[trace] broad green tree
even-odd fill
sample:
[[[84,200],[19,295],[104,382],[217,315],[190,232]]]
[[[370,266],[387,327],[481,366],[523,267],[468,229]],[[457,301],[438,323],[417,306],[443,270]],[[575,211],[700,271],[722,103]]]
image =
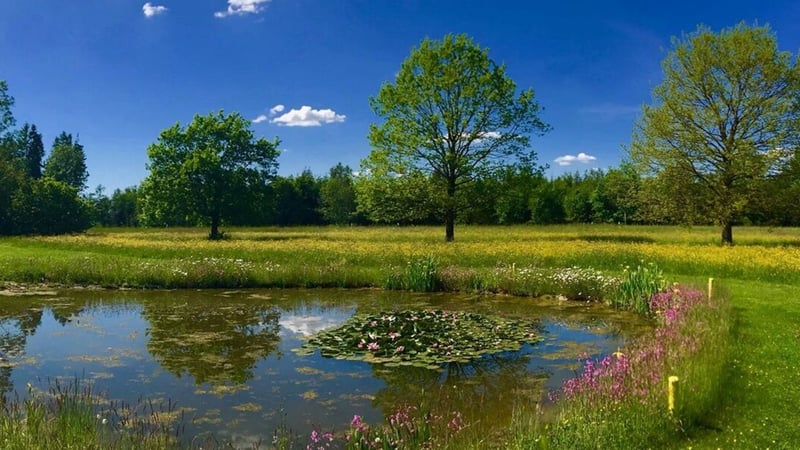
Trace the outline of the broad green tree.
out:
[[[12,199],[13,221],[13,234],[35,234],[52,235],[84,231],[91,226],[91,214],[90,205],[79,196],[76,188],[68,184],[48,177],[36,180],[31,179],[20,187],[15,193]]]
[[[776,38],[769,28],[741,24],[715,33],[702,25],[695,33],[673,40],[673,48],[663,62],[664,80],[653,90],[654,104],[644,106],[642,116],[636,127],[630,149],[630,157],[651,175],[670,172],[672,186],[683,186],[685,192],[700,186],[703,192],[700,198],[709,202],[706,214],[722,228],[721,239],[724,244],[733,244],[732,226],[751,201],[760,184],[786,157],[787,150],[795,148],[799,135],[800,67],[790,53],[779,50]]]
[[[531,89],[517,93],[516,84],[506,75],[505,66],[497,64],[489,58],[488,50],[480,47],[465,35],[447,35],[441,40],[425,39],[402,64],[395,80],[384,84],[376,97],[370,99],[371,108],[384,122],[370,126],[369,139],[377,156],[373,161],[382,161],[390,171],[402,177],[416,170],[431,174],[441,186],[445,200],[443,211],[446,241],[453,241],[458,208],[457,192],[460,188],[501,165],[535,161],[535,153],[528,147],[530,134],[543,134],[549,127],[539,119],[540,108]]]
[[[357,211],[365,216],[370,222],[386,224],[415,224],[426,223],[441,210],[441,194],[436,188],[429,175],[419,170],[412,170],[402,174],[388,171],[382,160],[375,165],[369,161],[376,156],[374,152],[362,162],[362,170],[353,182],[356,194]]]
[[[220,239],[222,235],[219,230],[222,221],[239,214],[240,210],[252,207],[253,194],[260,191],[274,177],[277,165],[279,141],[255,137],[250,127],[250,122],[237,113],[225,114],[221,111],[204,116],[196,115],[191,123],[184,128],[178,123],[162,132],[157,141],[148,147],[147,152],[150,160],[148,167],[150,173],[142,185],[143,216],[173,218],[177,215],[200,217],[210,226],[209,239]]]
[[[88,172],[86,164],[86,159],[83,146],[70,133],[62,132],[54,141],[52,149],[45,163],[43,175],[65,183],[75,188],[79,191],[83,190],[86,186],[88,178]]]

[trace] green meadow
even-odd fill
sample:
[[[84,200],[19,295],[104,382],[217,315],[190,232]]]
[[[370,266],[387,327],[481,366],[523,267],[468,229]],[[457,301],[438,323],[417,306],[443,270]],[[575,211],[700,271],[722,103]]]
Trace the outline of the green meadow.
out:
[[[796,425],[796,405],[800,403],[800,389],[793,378],[800,368],[800,229],[735,228],[736,247],[718,246],[715,228],[591,226],[457,227],[455,243],[443,243],[439,227],[412,227],[234,228],[226,230],[227,240],[210,242],[205,229],[96,229],[74,236],[0,238],[0,284],[7,295],[64,287],[135,288],[327,287],[470,291],[494,295],[536,296],[550,294],[583,300],[609,300],[618,293],[619,285],[610,286],[603,280],[650,267],[661,272],[668,285],[705,292],[707,280],[713,276],[717,302],[692,311],[678,325],[651,309],[652,319],[684,340],[664,341],[678,344],[693,336],[696,351],[686,358],[672,353],[664,367],[676,373],[661,373],[657,385],[666,390],[667,375],[699,379],[696,396],[679,380],[676,411],[667,410],[665,391],[641,396],[641,403],[610,399],[605,403],[590,395],[561,400],[561,416],[540,417],[534,408],[521,410],[513,424],[488,440],[470,433],[468,423],[453,440],[436,441],[445,447],[577,448],[603,444],[617,448],[638,448],[645,442],[665,448],[792,448],[800,439],[800,430]],[[32,442],[22,416],[8,413],[21,409],[6,405],[0,424],[9,445],[16,441],[21,446],[69,445],[52,437],[62,432],[37,428],[39,436],[51,436],[49,441]],[[627,357],[646,350],[647,343],[637,343],[630,349],[621,350]],[[642,413],[652,407],[659,417],[642,421]],[[62,427],[65,421],[42,419],[41,423]],[[82,415],[86,409],[74,407],[68,413]],[[83,441],[73,447],[92,448]],[[575,414],[572,423],[565,414]]]

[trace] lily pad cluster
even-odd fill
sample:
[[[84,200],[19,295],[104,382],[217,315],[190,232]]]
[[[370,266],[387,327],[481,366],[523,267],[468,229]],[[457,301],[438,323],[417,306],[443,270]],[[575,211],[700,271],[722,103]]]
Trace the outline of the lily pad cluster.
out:
[[[424,310],[420,311],[400,311],[386,312],[373,315],[355,315],[338,328],[324,331],[310,338],[303,346],[304,352],[312,352],[318,348],[323,356],[341,359],[361,360],[395,366],[401,365],[439,369],[443,363],[457,362],[466,363],[476,359],[485,354],[519,350],[523,343],[532,343],[540,340],[538,323],[520,321],[468,312],[450,312],[439,310]]]

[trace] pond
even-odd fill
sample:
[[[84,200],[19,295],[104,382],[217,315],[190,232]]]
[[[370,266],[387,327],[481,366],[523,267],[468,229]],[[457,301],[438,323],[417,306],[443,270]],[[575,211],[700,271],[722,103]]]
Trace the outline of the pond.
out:
[[[544,299],[444,294],[417,294],[364,290],[135,291],[67,291],[32,297],[0,297],[0,392],[24,392],[28,383],[44,388],[55,378],[90,379],[96,392],[104,392],[110,398],[135,404],[143,399],[181,414],[183,439],[211,433],[218,440],[245,447],[261,438],[267,442],[279,426],[306,435],[314,425],[326,430],[344,430],[355,413],[370,423],[378,423],[403,404],[422,405],[431,410],[461,412],[465,422],[488,429],[509,424],[514,409],[546,401],[548,392],[575,373],[582,355],[598,356],[616,351],[625,341],[649,329],[648,323],[634,315],[613,310],[602,305]],[[297,351],[313,334],[342,324],[355,314],[372,314],[402,310],[437,310],[484,314],[536,323],[541,340],[524,344],[517,350],[484,355],[471,361],[442,364],[437,371],[424,367],[388,365],[324,357],[318,352]]]

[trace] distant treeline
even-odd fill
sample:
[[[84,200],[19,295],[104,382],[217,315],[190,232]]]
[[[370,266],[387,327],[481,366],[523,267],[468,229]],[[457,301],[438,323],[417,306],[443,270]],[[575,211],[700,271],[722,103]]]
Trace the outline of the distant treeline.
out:
[[[473,224],[521,224],[606,223],[629,224],[713,224],[712,219],[703,213],[701,191],[684,193],[692,197],[690,201],[672,189],[668,177],[642,178],[630,164],[624,163],[618,168],[567,173],[548,180],[541,169],[511,168],[475,182],[465,188],[460,199],[459,222]],[[349,167],[338,164],[325,176],[316,176],[307,170],[295,176],[276,176],[264,189],[261,202],[251,205],[227,225],[267,226],[373,224],[441,224],[441,212],[435,180],[422,174],[416,176],[379,178],[363,174],[355,175]],[[800,209],[794,203],[800,196],[800,164],[792,163],[784,172],[774,175],[764,184],[748,210],[739,220],[740,225],[800,226]],[[106,195],[101,188],[88,196],[95,224],[105,226],[203,226],[202,218],[186,216],[167,222],[154,220],[140,201],[140,192],[135,186]]]

